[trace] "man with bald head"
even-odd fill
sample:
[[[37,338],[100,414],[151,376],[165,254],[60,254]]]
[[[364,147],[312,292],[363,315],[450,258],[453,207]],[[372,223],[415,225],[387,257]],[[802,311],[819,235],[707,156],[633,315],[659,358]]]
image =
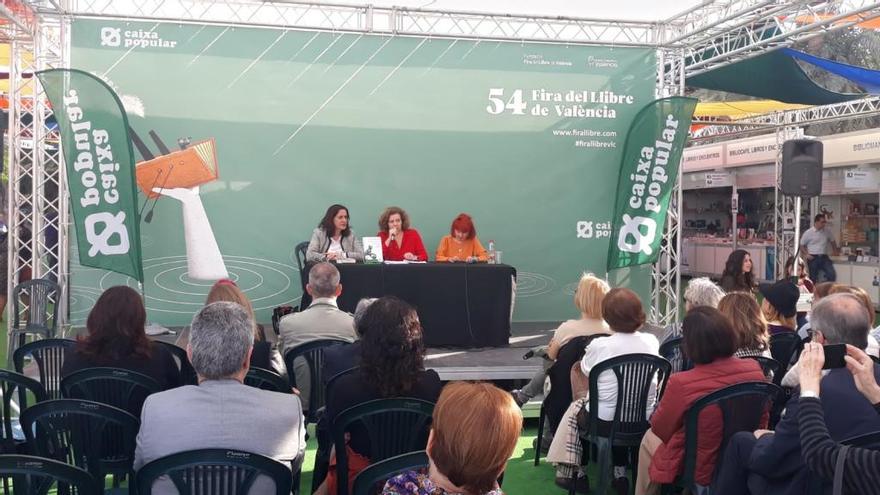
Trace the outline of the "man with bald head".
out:
[[[723,466],[715,484],[719,495],[748,493],[754,495],[807,493],[812,477],[802,458],[798,413],[801,391],[795,388],[796,393],[786,404],[784,415],[774,431],[760,430],[753,433],[748,432],[738,433],[731,437],[723,459]],[[821,382],[821,401],[824,411],[826,425],[832,438],[839,442],[848,438],[880,430],[880,417],[872,404],[857,389],[852,374],[845,368],[829,369]],[[867,339],[870,323],[862,301],[850,294],[833,294],[824,298],[812,309],[811,322],[815,342],[825,344],[848,344],[863,350],[867,347]],[[803,397],[817,397],[812,391],[805,391]],[[880,367],[874,366],[875,377],[880,378]]]
[[[339,271],[332,263],[323,262],[312,265],[306,290],[312,298],[312,302],[306,310],[284,316],[280,321],[280,345],[282,354],[298,346],[315,340],[332,339],[354,342],[357,338],[354,328],[352,315],[339,309],[337,303],[337,298],[342,292]],[[294,369],[287,372],[293,373],[303,401],[303,409],[307,411],[310,390],[308,365],[305,359],[299,358],[294,364]]]

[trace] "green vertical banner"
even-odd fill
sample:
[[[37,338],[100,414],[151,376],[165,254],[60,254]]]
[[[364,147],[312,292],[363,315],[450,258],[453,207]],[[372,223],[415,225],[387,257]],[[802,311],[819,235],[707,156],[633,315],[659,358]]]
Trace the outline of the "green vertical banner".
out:
[[[607,266],[608,270],[643,264],[653,263],[657,260],[671,194],[677,179],[681,159],[697,100],[692,98],[672,97],[653,101],[640,110],[630,127],[625,143],[620,172],[612,226],[612,241],[609,246]]]
[[[136,197],[133,156],[128,131],[129,126],[127,116],[117,95],[105,82],[86,72],[73,69],[52,69],[36,73],[52,105],[60,130],[66,166],[71,208],[77,234],[80,264],[121,273],[143,282],[143,271]]]

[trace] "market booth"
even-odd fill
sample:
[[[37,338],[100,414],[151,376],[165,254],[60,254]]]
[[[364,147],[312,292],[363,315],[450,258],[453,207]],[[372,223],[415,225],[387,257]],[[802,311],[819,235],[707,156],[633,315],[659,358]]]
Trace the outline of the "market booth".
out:
[[[774,230],[776,134],[688,148],[683,159],[683,209],[682,273],[694,276],[701,275],[719,277],[729,254],[735,249],[745,249],[750,253],[758,280],[773,280],[775,264]],[[801,214],[801,232],[810,227],[814,214],[822,212],[828,216],[828,225],[842,250],[833,258],[839,282],[864,288],[876,303],[880,298],[880,219],[880,131],[872,130],[823,137],[824,151],[823,194],[811,201],[804,201]]]

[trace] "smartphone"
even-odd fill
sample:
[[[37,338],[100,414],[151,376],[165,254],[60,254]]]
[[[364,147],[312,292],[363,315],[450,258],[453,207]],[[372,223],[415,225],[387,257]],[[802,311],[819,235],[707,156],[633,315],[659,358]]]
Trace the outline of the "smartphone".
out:
[[[823,346],[825,357],[825,361],[822,369],[827,369],[842,368],[846,366],[845,358],[846,354],[846,344],[832,344]]]

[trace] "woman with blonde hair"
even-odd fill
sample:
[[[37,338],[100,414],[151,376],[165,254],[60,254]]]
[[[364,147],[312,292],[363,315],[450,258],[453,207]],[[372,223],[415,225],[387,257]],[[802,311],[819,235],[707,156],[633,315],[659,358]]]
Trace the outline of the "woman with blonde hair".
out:
[[[283,377],[287,377],[287,371],[280,354],[273,344],[267,341],[262,325],[257,323],[252,304],[248,297],[242,292],[234,281],[227,279],[222,279],[214,284],[208,294],[205,305],[221,301],[237,303],[245,309],[252,321],[254,330],[254,343],[250,363],[251,367],[261,368],[276,372]]]
[[[764,297],[761,307],[762,312],[768,323],[768,330],[771,335],[787,332],[795,332],[797,328],[796,317],[796,306],[801,293],[796,285],[788,280],[781,280],[774,283],[759,284],[759,292]]]
[[[599,334],[610,334],[610,329],[602,317],[602,303],[610,288],[608,283],[592,274],[583,273],[578,284],[573,300],[575,306],[582,316],[578,319],[570,319],[562,323],[555,331],[544,353],[544,369],[536,374],[530,382],[523,388],[512,392],[517,403],[522,404],[543,392],[547,371],[555,361],[560,349],[573,338],[580,336],[587,336]]]
[[[737,349],[734,354],[735,357],[741,357],[758,356],[771,357],[769,343],[769,336],[767,322],[761,310],[754,297],[750,294],[742,292],[734,292],[723,296],[718,305],[718,309],[730,322],[737,336]]]
[[[431,429],[426,450],[429,460],[428,473],[410,471],[388,480],[382,493],[388,495],[454,494],[475,495],[502,495],[497,482],[515,448],[522,426],[522,414],[510,395],[489,383],[454,382],[444,387],[434,409]]]

